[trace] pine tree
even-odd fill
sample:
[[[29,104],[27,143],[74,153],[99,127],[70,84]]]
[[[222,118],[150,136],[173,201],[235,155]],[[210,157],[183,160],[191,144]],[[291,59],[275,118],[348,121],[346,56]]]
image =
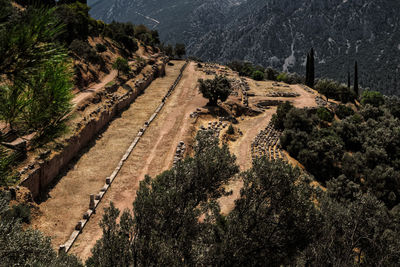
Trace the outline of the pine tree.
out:
[[[355,61],[354,79],[354,91],[357,97],[359,96],[359,92],[358,79],[358,68],[357,61]]]

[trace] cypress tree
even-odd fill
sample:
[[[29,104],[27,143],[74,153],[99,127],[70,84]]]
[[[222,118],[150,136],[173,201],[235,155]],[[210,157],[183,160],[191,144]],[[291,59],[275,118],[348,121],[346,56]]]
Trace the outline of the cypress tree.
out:
[[[308,87],[310,83],[310,55],[308,52],[307,56],[306,67],[306,78],[305,82]]]
[[[311,48],[310,55],[310,75],[309,80],[310,78],[310,83],[309,87],[314,88],[315,78],[315,74],[314,57],[314,50],[315,49]]]
[[[357,97],[359,96],[359,92],[358,79],[358,68],[357,61],[355,61],[354,79],[354,91]]]
[[[349,91],[351,88],[351,84],[350,71],[348,71],[348,87]]]
[[[313,47],[307,55],[306,68],[306,85],[312,88],[314,87],[315,73],[314,74],[315,69],[314,64],[314,52]]]

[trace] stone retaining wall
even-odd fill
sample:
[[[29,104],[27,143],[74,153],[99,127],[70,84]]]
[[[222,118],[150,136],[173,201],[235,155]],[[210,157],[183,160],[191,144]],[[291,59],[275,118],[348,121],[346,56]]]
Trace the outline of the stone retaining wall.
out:
[[[71,137],[65,140],[67,144],[61,151],[51,155],[49,159],[45,160],[37,160],[29,165],[32,167],[19,184],[26,187],[31,191],[33,197],[35,198],[47,190],[48,187],[58,175],[62,169],[66,168],[68,163],[98,134],[120,111],[128,107],[137,97],[140,93],[148,87],[155,78],[165,73],[165,63],[154,65],[150,74],[146,76],[143,80],[136,81],[133,88],[123,95],[110,102],[105,106],[94,111],[88,117],[84,119],[84,125],[79,124],[76,133]]]

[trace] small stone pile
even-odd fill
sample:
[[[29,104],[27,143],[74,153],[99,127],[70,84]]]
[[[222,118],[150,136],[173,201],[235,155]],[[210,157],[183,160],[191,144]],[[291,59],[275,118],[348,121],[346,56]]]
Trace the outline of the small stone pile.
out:
[[[298,97],[301,95],[293,92],[272,92],[268,94],[265,96],[272,97]]]
[[[221,130],[227,127],[227,123],[223,123],[222,121],[215,121],[213,122],[208,122],[208,126],[206,127],[202,125],[201,127],[200,125],[200,131],[211,131],[215,137],[219,138]]]
[[[180,141],[177,147],[173,162],[174,167],[179,161],[180,161],[184,158],[184,154],[186,150],[186,146],[184,142],[182,141]]]
[[[302,87],[306,92],[313,94],[315,94],[315,92],[308,87],[302,84],[299,84],[301,88]]]
[[[315,99],[316,102],[319,107],[324,107],[328,105],[328,102],[321,97],[320,96],[316,96]]]
[[[258,157],[265,156],[270,159],[276,159],[280,158],[281,159],[286,160],[286,155],[282,152],[279,139],[282,133],[274,128],[271,123],[267,127],[258,134],[255,139],[251,146],[251,150],[252,158],[254,159]]]
[[[190,115],[191,118],[197,118],[198,117],[200,112],[201,112],[201,109],[199,108],[197,108],[196,111],[192,112]]]

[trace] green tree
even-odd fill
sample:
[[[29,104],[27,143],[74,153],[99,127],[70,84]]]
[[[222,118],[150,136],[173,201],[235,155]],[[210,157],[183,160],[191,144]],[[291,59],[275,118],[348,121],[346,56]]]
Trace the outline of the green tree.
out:
[[[294,107],[289,101],[285,101],[285,102],[279,105],[275,114],[273,114],[272,119],[271,121],[275,128],[281,130],[285,129],[284,128],[284,123],[286,116],[287,113]]]
[[[25,96],[28,100],[28,102],[23,112],[23,118],[30,127],[42,131],[48,127],[56,125],[67,113],[71,111],[72,106],[71,101],[73,96],[71,90],[73,87],[72,80],[73,76],[70,64],[60,61],[62,62],[50,62],[44,65],[41,71],[31,77]]]
[[[118,77],[120,76],[120,72],[122,72],[124,74],[129,74],[129,73],[131,69],[127,60],[123,58],[119,57],[118,57],[113,64],[112,68],[118,71]]]
[[[221,76],[217,76],[213,79],[206,79],[208,80],[199,79],[199,91],[202,93],[203,97],[207,98],[209,101],[209,105],[214,106],[218,105],[217,104],[218,100],[221,100],[222,102],[226,101],[226,100],[233,90],[229,81],[226,77]]]
[[[255,81],[260,81],[264,80],[264,73],[261,71],[258,70],[254,71],[252,75],[252,79],[257,80]]]
[[[129,266],[133,261],[133,253],[132,249],[133,235],[133,228],[134,224],[133,219],[129,211],[125,210],[121,216],[119,225],[117,222],[120,212],[111,201],[109,208],[106,208],[102,219],[100,225],[103,231],[103,235],[101,239],[97,241],[92,251],[92,256],[86,262],[86,266]]]
[[[196,144],[194,148],[194,157],[185,159],[170,170],[164,172],[153,179],[148,176],[141,182],[133,207],[134,214],[133,227],[129,215],[123,221],[122,217],[119,225],[115,222],[119,212],[112,205],[107,210],[102,222],[103,236],[92,251],[94,255],[86,262],[91,266],[123,266],[129,261],[129,265],[140,266],[152,266],[161,265],[166,266],[195,265],[193,248],[197,245],[198,238],[203,226],[199,219],[202,214],[207,213],[209,203],[227,194],[222,187],[240,170],[235,162],[235,156],[231,155],[226,145],[219,147],[219,141],[208,132],[200,132],[196,138]]]
[[[369,91],[367,90],[363,92],[361,99],[361,103],[364,105],[369,104],[375,107],[378,107],[384,104],[385,100],[384,101],[384,97],[380,92],[374,91]]]
[[[49,238],[44,237],[39,231],[30,229],[24,230],[19,220],[8,216],[9,213],[8,202],[1,191],[0,194],[0,250],[1,266],[83,266],[76,257],[66,255],[66,254],[57,256],[57,254],[53,249]]]
[[[66,54],[64,49],[56,42],[56,38],[63,32],[64,28],[63,24],[60,24],[54,15],[54,8],[52,9],[30,9],[29,12],[23,12],[20,17],[14,18],[12,21],[8,22],[6,27],[0,27],[0,58],[2,58],[0,65],[0,73],[7,76],[7,78],[15,83],[17,80],[22,83],[27,81],[29,77],[42,68],[43,64],[56,59]]]
[[[240,198],[235,201],[235,207],[226,218],[220,216],[214,219],[215,225],[207,232],[202,240],[206,240],[207,254],[199,265],[210,266],[273,266],[290,265],[296,257],[298,252],[308,246],[315,236],[315,232],[312,226],[317,222],[318,213],[311,200],[311,190],[298,169],[294,169],[281,161],[269,161],[264,157],[255,160],[251,169],[244,173],[244,184],[240,194]]]
[[[175,55],[176,55],[180,58],[184,55],[186,55],[186,50],[185,45],[181,43],[177,43],[175,46],[175,50],[174,51]]]
[[[173,57],[174,55],[174,50],[172,45],[170,44],[168,44],[165,48],[165,52],[168,57]]]
[[[334,114],[330,112],[327,108],[322,107],[317,109],[317,115],[320,120],[328,122],[332,122],[334,117]]]

